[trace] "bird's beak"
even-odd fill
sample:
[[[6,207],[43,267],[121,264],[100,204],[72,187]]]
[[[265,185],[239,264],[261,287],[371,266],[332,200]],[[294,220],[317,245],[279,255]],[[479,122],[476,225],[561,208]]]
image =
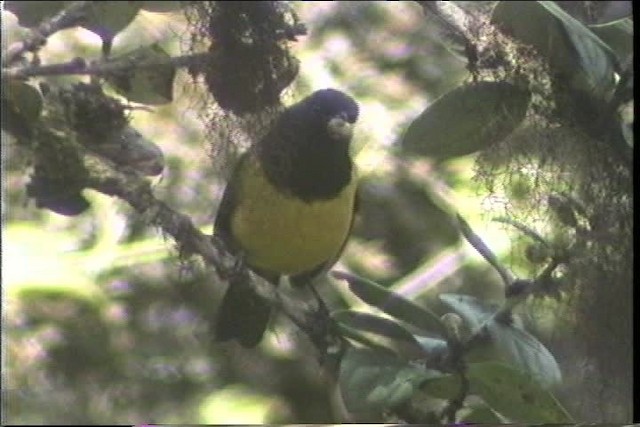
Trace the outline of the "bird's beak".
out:
[[[351,139],[353,135],[353,131],[354,125],[347,121],[346,117],[338,116],[331,119],[328,124],[328,132],[332,139],[339,140],[343,140],[347,141]]]

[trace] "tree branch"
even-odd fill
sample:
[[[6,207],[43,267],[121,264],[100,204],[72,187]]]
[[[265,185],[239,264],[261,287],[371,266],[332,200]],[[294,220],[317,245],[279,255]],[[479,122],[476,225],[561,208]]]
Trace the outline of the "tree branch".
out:
[[[469,30],[469,22],[470,18],[468,13],[452,2],[444,1],[418,1],[426,15],[435,17],[445,31],[447,36],[455,43],[467,46],[473,40],[473,36]]]
[[[114,168],[98,157],[86,152],[82,158],[86,171],[86,187],[121,199],[129,204],[149,223],[160,228],[163,232],[171,236],[177,244],[180,253],[187,256],[200,255],[206,264],[214,267],[219,277],[225,280],[231,275],[240,275],[247,280],[254,291],[269,302],[272,306],[282,312],[307,334],[322,356],[327,350],[325,343],[329,341],[331,330],[322,330],[323,337],[318,336],[316,308],[309,304],[301,304],[299,299],[278,291],[275,286],[245,268],[238,272],[237,259],[226,250],[221,243],[199,231],[188,216],[172,209],[164,202],[156,198],[148,181],[132,169],[127,167]]]
[[[2,54],[2,66],[5,67],[11,64],[26,52],[36,50],[45,44],[47,38],[58,31],[76,25],[85,15],[86,9],[91,6],[92,1],[75,1],[70,4],[53,17],[44,20],[36,27],[32,29],[30,34],[23,40],[12,44]]]
[[[478,37],[472,29],[478,26],[473,24],[477,21],[477,17],[471,14],[454,3],[449,1],[416,1],[422,6],[424,14],[435,18],[435,23],[439,25],[445,38],[449,40],[455,49],[461,47],[462,54],[467,58],[469,71],[474,71],[478,58],[478,54],[476,43]]]
[[[199,53],[168,58],[152,58],[140,60],[135,60],[126,57],[122,58],[115,58],[104,61],[96,61],[88,62],[82,58],[75,58],[68,62],[64,63],[39,66],[33,66],[9,68],[2,69],[2,78],[24,78],[36,76],[69,75],[88,75],[103,76],[132,71],[143,68],[152,68],[170,65],[176,67],[181,67],[190,66],[207,60],[211,57],[210,53]]]

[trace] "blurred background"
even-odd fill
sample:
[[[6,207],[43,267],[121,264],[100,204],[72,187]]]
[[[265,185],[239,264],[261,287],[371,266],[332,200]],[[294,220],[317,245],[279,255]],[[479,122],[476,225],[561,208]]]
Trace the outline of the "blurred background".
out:
[[[91,203],[90,210],[77,217],[67,217],[36,208],[25,192],[30,164],[28,156],[3,131],[3,240],[2,263],[3,297],[3,414],[5,422],[16,424],[65,423],[333,423],[343,421],[332,390],[306,337],[281,318],[274,322],[274,329],[256,349],[214,344],[200,310],[215,309],[218,302],[201,300],[200,287],[217,285],[217,278],[197,261],[181,260],[170,242],[121,201],[87,189],[83,194]],[[503,294],[502,282],[491,267],[460,237],[441,204],[453,206],[509,268],[520,277],[533,277],[541,265],[524,256],[525,242],[513,228],[489,220],[517,209],[517,196],[528,183],[525,173],[507,184],[488,189],[471,155],[443,162],[415,159],[407,174],[396,174],[394,148],[409,123],[432,101],[469,79],[465,59],[451,51],[416,2],[291,2],[309,33],[291,44],[292,53],[300,60],[300,75],[283,97],[288,104],[319,88],[334,87],[348,92],[360,103],[361,113],[353,150],[362,181],[363,204],[354,232],[337,269],[348,269],[387,286],[420,303],[438,304],[432,297],[442,291],[461,292],[499,301]],[[202,119],[206,114],[197,94],[204,89],[181,70],[174,85],[174,103],[131,112],[131,124],[164,151],[166,166],[162,176],[153,179],[154,195],[188,216],[206,233],[210,232],[229,164],[214,158]],[[532,329],[558,359],[567,382],[557,395],[577,420],[631,420],[630,375],[623,381],[629,363],[606,375],[613,384],[583,386],[585,374],[598,372],[573,337],[571,306],[554,299],[543,299],[526,306],[522,313]],[[172,55],[183,53],[190,40],[189,24],[181,12],[140,12],[134,21],[114,39],[113,54],[155,42]],[[43,63],[63,62],[75,57],[99,58],[102,40],[92,32],[75,28],[51,36],[41,53]],[[341,283],[320,290],[334,309],[358,303]],[[3,10],[3,46],[24,32],[14,15]],[[54,77],[60,83],[84,79],[80,77]],[[630,344],[621,342],[620,352],[631,354]],[[485,1],[473,7],[488,7]]]

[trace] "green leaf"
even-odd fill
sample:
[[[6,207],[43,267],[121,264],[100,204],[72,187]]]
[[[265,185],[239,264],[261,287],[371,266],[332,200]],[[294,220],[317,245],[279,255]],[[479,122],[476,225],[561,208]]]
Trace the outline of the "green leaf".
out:
[[[599,97],[604,97],[610,94],[614,86],[614,68],[616,64],[615,54],[592,32],[580,22],[565,12],[553,2],[547,1],[501,1],[494,10],[491,21],[505,32],[523,43],[533,46],[539,53],[547,59],[552,69],[565,76],[573,88],[590,92]]]
[[[530,334],[522,328],[518,317],[512,315],[512,321],[508,324],[494,318],[494,314],[499,310],[499,305],[482,301],[472,296],[453,294],[443,294],[439,297],[444,303],[463,317],[473,332],[485,324],[490,341],[500,357],[520,370],[529,374],[543,385],[548,387],[561,381],[561,373],[556,360],[546,347]],[[478,346],[486,346],[482,342]]]
[[[442,375],[436,371],[428,370],[419,366],[409,364],[399,359],[386,354],[365,349],[350,348],[343,358],[340,366],[339,381],[340,390],[347,410],[356,413],[378,414],[395,408],[406,402],[426,379]]]
[[[421,307],[397,294],[396,294],[373,282],[357,276],[344,272],[333,272],[333,276],[339,279],[347,281],[352,292],[367,303],[380,309],[395,318],[413,325],[428,333],[436,333],[444,336],[446,331],[438,316],[426,308]]]
[[[103,41],[112,40],[116,35],[130,24],[137,15],[144,2],[142,1],[124,1],[120,2],[110,1],[94,1],[88,11],[87,19],[82,24],[82,26],[100,36]]]
[[[4,1],[4,9],[5,9],[13,13],[18,19],[21,26],[26,27],[33,27],[38,25],[46,18],[52,17],[64,8],[67,2],[59,1]]]
[[[633,35],[633,22],[631,19],[627,18],[601,25],[593,25],[589,26],[590,30],[593,32],[616,53],[621,63],[633,53],[633,46],[634,42]]]
[[[530,99],[530,92],[505,82],[480,82],[459,87],[439,98],[425,110],[410,124],[401,141],[402,148],[408,153],[426,156],[441,160],[471,154],[498,142],[510,134],[524,119]]]
[[[395,321],[368,313],[351,310],[345,310],[332,313],[333,318],[351,328],[380,335],[396,340],[415,345],[417,349],[421,347],[411,333],[401,325]]]
[[[502,355],[518,369],[529,374],[542,385],[546,387],[559,383],[562,379],[561,371],[554,357],[544,345],[528,332],[513,325],[505,325],[498,321],[492,320],[488,325],[488,331],[495,346]]]
[[[348,328],[350,332],[357,331],[362,334],[369,333],[377,335],[371,338],[367,338],[366,342],[361,341],[362,336],[351,337],[369,346],[373,343],[384,346],[385,349],[391,349],[393,353],[410,360],[428,357],[430,361],[434,358],[441,358],[445,356],[448,350],[448,344],[444,340],[411,334],[404,326],[390,319],[372,314],[353,310],[340,310],[332,313],[332,317],[342,326]]]
[[[378,352],[386,354],[392,357],[397,357],[399,356],[396,351],[373,339],[367,334],[357,329],[352,328],[342,323],[337,323],[336,327],[341,336],[355,341],[365,346]]]
[[[570,16],[552,2],[541,2],[546,8],[557,16],[563,19],[563,28],[566,34],[573,44],[578,54],[579,63],[582,67],[579,71],[576,85],[579,90],[583,88],[603,96],[608,95],[614,88],[615,84],[614,75],[614,71],[618,64],[614,53],[597,36],[581,23]]]
[[[497,362],[484,362],[468,364],[467,375],[469,379],[471,393],[479,395],[489,406],[513,422],[532,423],[568,423],[573,422],[571,417],[550,392],[543,388],[528,376],[504,364]]]
[[[171,102],[173,95],[173,83],[175,76],[175,67],[168,62],[172,58],[160,46],[152,45],[135,50],[119,57],[114,61],[132,64],[128,71],[107,77],[107,81],[122,95],[131,101],[149,105],[158,105]],[[167,62],[163,65],[147,66],[138,66],[146,61]]]
[[[456,398],[460,393],[461,384],[461,379],[459,375],[449,374],[443,374],[440,376],[426,379],[421,385],[421,390],[431,397],[449,400]]]

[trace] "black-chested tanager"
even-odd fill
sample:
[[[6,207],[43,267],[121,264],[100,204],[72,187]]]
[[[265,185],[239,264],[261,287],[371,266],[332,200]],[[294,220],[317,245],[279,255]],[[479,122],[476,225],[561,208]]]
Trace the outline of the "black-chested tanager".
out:
[[[356,175],[349,151],[354,125],[358,117],[358,105],[351,97],[333,88],[318,91],[283,111],[267,134],[253,145],[240,158],[227,185],[215,220],[214,237],[222,240],[230,251],[240,257],[250,269],[276,285],[281,276],[288,276],[293,285],[303,284],[325,272],[337,261],[351,230],[356,200]],[[266,329],[270,314],[270,305],[249,287],[239,285],[231,280],[219,310],[215,329],[216,339],[220,341],[235,339],[248,348],[259,343]]]

